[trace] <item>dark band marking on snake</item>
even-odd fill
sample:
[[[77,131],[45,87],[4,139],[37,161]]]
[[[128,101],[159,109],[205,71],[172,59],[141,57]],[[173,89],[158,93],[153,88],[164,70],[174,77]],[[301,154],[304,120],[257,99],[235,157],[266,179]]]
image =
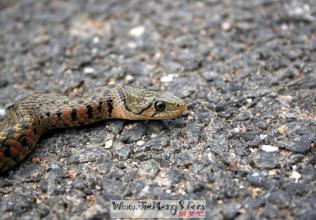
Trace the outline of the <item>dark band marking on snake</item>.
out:
[[[110,119],[112,117],[113,107],[113,101],[111,97],[109,98],[108,98],[107,102],[107,106],[108,108],[107,109],[109,116]]]
[[[93,118],[93,107],[90,105],[88,105],[86,106],[88,118],[91,119]]]

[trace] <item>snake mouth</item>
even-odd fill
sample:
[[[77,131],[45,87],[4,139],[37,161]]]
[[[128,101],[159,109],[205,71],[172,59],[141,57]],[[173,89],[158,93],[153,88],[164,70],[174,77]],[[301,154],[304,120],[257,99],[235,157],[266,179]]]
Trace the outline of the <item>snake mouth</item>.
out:
[[[174,112],[174,116],[177,117],[179,116],[188,109],[188,105],[184,102],[180,102],[182,103],[177,104],[177,108]]]
[[[182,113],[188,109],[188,105],[185,103],[181,104],[179,104],[179,111]]]

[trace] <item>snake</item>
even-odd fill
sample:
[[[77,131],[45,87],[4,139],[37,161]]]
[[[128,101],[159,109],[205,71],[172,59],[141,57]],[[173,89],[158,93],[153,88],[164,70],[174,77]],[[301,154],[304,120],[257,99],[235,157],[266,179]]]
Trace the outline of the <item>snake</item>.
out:
[[[5,173],[22,161],[35,149],[43,133],[53,129],[82,126],[109,119],[142,120],[158,120],[173,119],[179,117],[187,108],[187,104],[180,98],[168,91],[163,91],[140,88],[136,88],[129,86],[116,85],[118,86],[107,86],[98,88],[92,94],[81,97],[71,98],[67,96],[54,93],[43,93],[31,95],[9,108],[5,118],[0,123],[0,174]]]

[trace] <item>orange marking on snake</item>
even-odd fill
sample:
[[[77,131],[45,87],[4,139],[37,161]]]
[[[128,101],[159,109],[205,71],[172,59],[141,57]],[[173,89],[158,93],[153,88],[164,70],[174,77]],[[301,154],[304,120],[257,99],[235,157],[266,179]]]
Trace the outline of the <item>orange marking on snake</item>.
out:
[[[85,121],[86,117],[86,108],[84,107],[79,107],[77,111],[78,117],[78,119],[80,122]]]
[[[12,146],[11,145],[10,150],[13,155],[16,155],[20,152],[17,146]]]
[[[15,147],[20,148],[22,147],[21,143],[15,140],[11,140],[13,139],[7,141],[7,142],[11,147]]]
[[[22,134],[26,136],[31,137],[33,136],[33,131],[31,130],[26,130],[22,131]]]
[[[65,124],[71,124],[71,120],[70,109],[68,108],[64,108],[62,112],[63,117],[62,117]]]
[[[30,137],[26,137],[27,142],[32,143],[33,141],[34,140]]]
[[[4,157],[4,153],[0,151],[0,157]]]
[[[9,139],[11,140],[7,140],[7,142],[10,146],[10,150],[13,155],[16,155],[23,151],[23,149],[21,143],[15,140]]]
[[[69,108],[64,108],[63,111],[63,116],[66,117],[70,118],[70,112]]]
[[[53,121],[57,122],[58,120],[58,118],[55,112],[52,112],[50,118],[51,116],[52,121]]]
[[[21,137],[21,133],[16,133],[15,136],[16,140],[17,139]]]
[[[26,130],[22,131],[22,134],[26,136],[32,137],[33,135],[33,131],[31,130]]]

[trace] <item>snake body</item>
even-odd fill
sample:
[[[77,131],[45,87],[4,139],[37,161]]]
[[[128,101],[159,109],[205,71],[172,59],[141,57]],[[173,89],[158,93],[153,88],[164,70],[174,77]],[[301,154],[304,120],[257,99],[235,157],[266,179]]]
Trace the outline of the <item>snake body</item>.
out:
[[[38,94],[30,96],[21,102],[16,104],[9,110],[5,119],[0,122],[0,173],[6,172],[29,155],[31,151],[35,148],[42,134],[49,130],[57,128],[81,126],[108,119],[146,120],[167,119],[172,119],[178,117],[187,107],[184,101],[173,94],[169,92],[165,92],[129,87],[115,86],[117,87],[103,87],[98,89],[93,95],[82,98],[70,99],[69,97],[55,94]]]

